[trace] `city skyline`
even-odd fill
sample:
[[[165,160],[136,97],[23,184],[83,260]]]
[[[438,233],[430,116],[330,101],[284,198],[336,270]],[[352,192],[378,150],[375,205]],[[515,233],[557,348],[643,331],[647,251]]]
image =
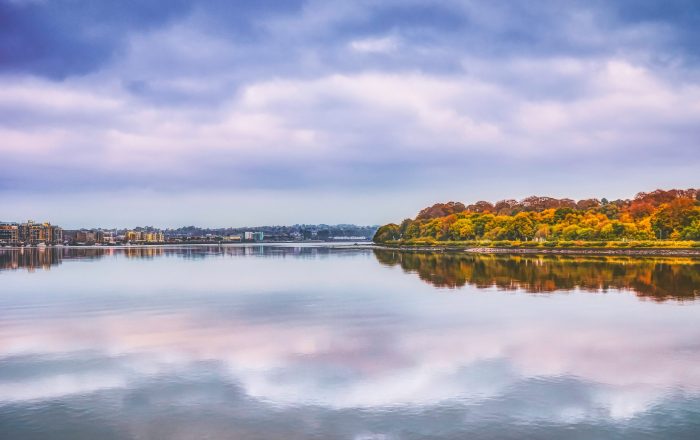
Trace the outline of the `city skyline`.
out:
[[[700,50],[697,44],[700,8],[696,1],[583,1],[511,3],[478,1],[288,2],[145,1],[125,2],[0,1],[0,220],[46,219],[72,228],[148,224],[164,228],[192,224],[215,227],[262,224],[335,223],[381,224],[413,216],[421,209],[436,202],[519,199],[532,195],[577,198],[630,198],[641,190],[697,187],[700,164]]]
[[[47,222],[37,222],[30,220],[24,222],[8,222],[0,221],[0,247],[11,246],[82,245],[161,244],[217,244],[278,242],[335,241],[371,240],[379,225],[357,225],[343,224],[337,225],[313,224],[283,226],[269,226],[209,228],[202,228],[194,226],[186,226],[175,229],[169,228],[163,229],[150,226],[141,226],[125,228],[108,228],[96,227],[72,229]]]

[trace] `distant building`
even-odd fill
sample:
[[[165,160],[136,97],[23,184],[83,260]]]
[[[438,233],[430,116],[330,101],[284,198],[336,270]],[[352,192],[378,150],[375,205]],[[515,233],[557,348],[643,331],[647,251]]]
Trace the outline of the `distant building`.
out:
[[[259,242],[263,241],[264,236],[264,232],[260,231],[254,232],[250,231],[246,231],[245,233],[244,231],[244,240],[247,241],[252,241]]]
[[[133,242],[140,241],[142,240],[141,236],[141,232],[137,231],[126,231],[124,235],[124,240],[128,242]]]
[[[290,237],[292,240],[299,241],[303,240],[304,237],[302,233],[297,231],[295,231],[290,234]]]
[[[77,234],[80,231],[76,230],[64,230],[62,231],[63,241],[66,242],[71,243],[75,243]]]
[[[63,242],[63,229],[60,227],[56,226],[52,226],[52,242],[55,244],[59,244]]]
[[[228,235],[230,236],[225,236],[223,237],[223,241],[230,242],[241,242],[242,240],[242,239],[241,235]]]
[[[0,223],[0,244],[13,244],[19,242],[19,225],[15,223]]]
[[[41,223],[36,223],[31,220],[26,221],[28,222],[18,225],[18,237],[19,241],[28,244],[38,244],[42,243],[47,244],[52,244],[61,243],[63,240],[63,229],[57,226],[52,226],[49,222]]]
[[[136,231],[130,230],[125,233],[124,240],[130,242],[140,242],[159,243],[164,242],[164,236],[163,232],[159,231]]]
[[[108,231],[98,230],[96,233],[96,238],[97,242],[104,244],[113,244],[116,242],[114,232],[112,231]]]
[[[143,232],[142,235],[142,240],[145,242],[163,242],[163,233],[161,232]]]
[[[62,231],[62,240],[69,243],[76,244],[114,244],[117,240],[113,231],[107,231],[99,229],[93,229],[89,230],[85,229],[79,230],[68,230]]]
[[[81,230],[76,232],[74,242],[88,244],[93,244],[97,242],[97,233],[93,231],[85,230]]]

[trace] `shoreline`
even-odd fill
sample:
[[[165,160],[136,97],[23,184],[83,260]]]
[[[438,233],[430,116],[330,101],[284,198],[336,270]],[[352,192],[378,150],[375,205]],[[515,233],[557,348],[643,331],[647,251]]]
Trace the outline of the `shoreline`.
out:
[[[684,248],[571,248],[527,248],[505,247],[461,247],[439,246],[392,246],[376,244],[372,248],[389,250],[415,252],[442,252],[459,253],[482,254],[493,254],[562,255],[599,255],[603,256],[610,255],[644,256],[673,256],[696,257],[700,258],[700,249]]]
[[[369,242],[310,242],[269,242],[247,243],[158,243],[123,245],[54,245],[43,247],[1,246],[0,250],[53,249],[121,249],[197,247],[209,246],[226,247],[271,246],[277,245],[281,246],[298,245],[304,247],[319,247],[353,249],[375,249],[405,252],[430,252],[451,253],[482,254],[547,255],[588,255],[611,256],[619,255],[632,256],[671,256],[694,257],[700,258],[700,248],[574,248],[536,248],[514,247],[498,247],[434,246],[399,246],[373,243]]]
[[[367,241],[363,242],[359,241],[355,242],[351,241],[326,242],[322,241],[272,241],[266,242],[261,242],[225,243],[219,242],[203,242],[181,243],[155,243],[123,244],[82,244],[35,246],[26,246],[0,245],[0,250],[38,250],[61,249],[126,249],[149,248],[204,247],[241,247],[264,246],[287,246],[292,245],[304,247],[323,247],[362,248],[370,248],[375,246],[371,242]]]

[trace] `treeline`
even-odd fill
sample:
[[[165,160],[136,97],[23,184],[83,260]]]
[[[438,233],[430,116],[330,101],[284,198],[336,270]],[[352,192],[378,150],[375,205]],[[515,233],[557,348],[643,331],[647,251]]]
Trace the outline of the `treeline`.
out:
[[[239,227],[217,228],[204,228],[193,226],[187,226],[174,229],[167,229],[163,231],[166,237],[190,237],[223,236],[241,234],[248,231],[255,232],[263,232],[266,237],[277,237],[289,239],[297,238],[310,239],[325,239],[335,237],[365,237],[368,239],[372,238],[377,229],[377,225],[371,226],[367,226],[348,224],[329,225],[321,224],[315,225],[297,224],[289,226],[259,226]]]
[[[467,206],[458,202],[439,203],[420,211],[415,219],[406,219],[400,224],[388,224],[379,228],[374,237],[374,242],[450,241],[494,240],[525,241],[577,241],[672,240],[700,240],[700,190],[696,189],[674,190],[639,193],[631,200],[584,199],[579,201],[533,196],[520,200],[504,200],[493,204],[483,200]]]

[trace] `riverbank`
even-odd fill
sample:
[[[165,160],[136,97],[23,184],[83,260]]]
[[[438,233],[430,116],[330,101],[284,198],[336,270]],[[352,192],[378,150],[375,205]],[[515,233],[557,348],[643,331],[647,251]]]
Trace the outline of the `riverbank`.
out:
[[[529,247],[507,246],[475,246],[405,245],[375,244],[373,248],[404,251],[437,252],[471,253],[482,254],[529,254],[580,255],[602,255],[655,256],[671,256],[700,257],[700,247],[673,248],[669,247],[644,247],[640,248],[622,247]]]

